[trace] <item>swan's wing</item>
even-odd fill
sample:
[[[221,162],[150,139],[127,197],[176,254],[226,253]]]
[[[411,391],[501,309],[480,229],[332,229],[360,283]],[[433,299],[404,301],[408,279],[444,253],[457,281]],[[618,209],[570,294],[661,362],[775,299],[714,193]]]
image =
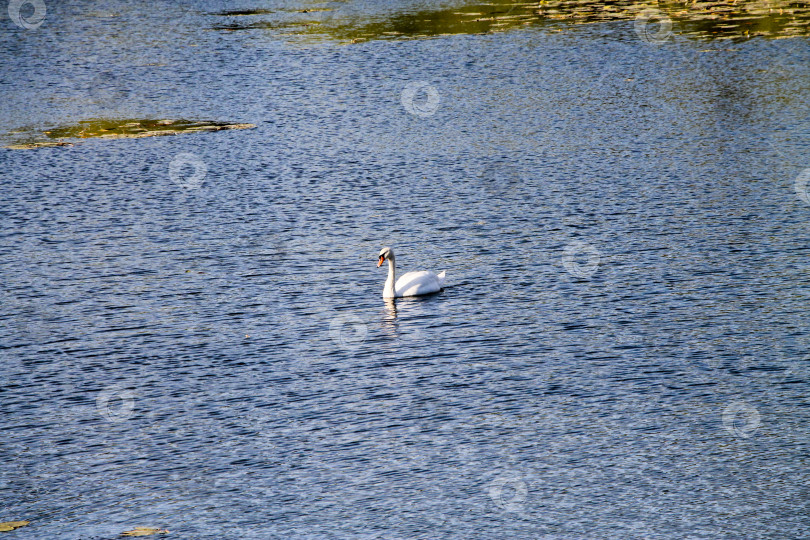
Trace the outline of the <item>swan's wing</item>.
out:
[[[446,275],[446,271],[442,270],[444,271],[439,272],[436,277],[439,283],[440,288],[444,286],[445,279]]]
[[[434,273],[429,271],[415,271],[404,274],[396,280],[395,289],[396,296],[411,296],[429,294],[440,290],[443,282],[443,278],[441,278]]]

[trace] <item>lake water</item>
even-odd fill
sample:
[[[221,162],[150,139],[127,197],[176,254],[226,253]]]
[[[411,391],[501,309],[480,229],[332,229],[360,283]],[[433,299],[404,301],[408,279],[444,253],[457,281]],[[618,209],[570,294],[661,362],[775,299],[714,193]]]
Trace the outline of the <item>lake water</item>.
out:
[[[73,146],[0,151],[2,163],[0,337],[0,521],[30,520],[8,538],[107,539],[139,525],[169,529],[168,538],[566,538],[800,538],[810,536],[809,322],[810,180],[808,105],[810,54],[806,37],[790,31],[748,39],[709,39],[710,30],[674,20],[673,32],[639,32],[634,17],[579,25],[569,19],[526,18],[502,2],[488,8],[468,4],[247,2],[157,6],[151,2],[46,3],[48,11],[37,28],[21,26],[2,13],[0,129],[9,145],[17,135],[98,118],[206,120],[253,124],[256,128],[134,139],[72,138]],[[447,270],[447,287],[436,296],[385,303],[381,297],[386,268],[374,268],[383,245],[395,247],[399,269]]]

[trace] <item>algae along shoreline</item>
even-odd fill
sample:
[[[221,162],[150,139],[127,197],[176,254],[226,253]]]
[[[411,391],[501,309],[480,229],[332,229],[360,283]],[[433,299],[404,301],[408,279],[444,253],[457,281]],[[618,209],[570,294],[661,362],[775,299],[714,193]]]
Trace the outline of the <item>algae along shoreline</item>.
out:
[[[225,10],[213,14],[220,19],[210,28],[224,32],[262,30],[279,33],[290,39],[313,40],[335,40],[348,43],[377,40],[424,39],[443,35],[497,33],[530,26],[547,27],[557,32],[576,25],[628,21],[634,21],[652,11],[656,14],[651,20],[671,28],[673,33],[704,41],[725,40],[742,41],[758,37],[773,39],[807,36],[810,31],[810,2],[790,0],[709,0],[705,1],[663,0],[656,2],[642,2],[635,0],[546,0],[538,2],[526,2],[513,0],[463,1],[440,6],[419,6],[410,9],[370,10],[364,2],[350,0],[343,2],[329,2],[318,8],[308,0],[274,10],[260,9]]]
[[[137,138],[217,131],[235,129],[248,129],[255,128],[256,124],[207,121],[175,120],[165,119],[161,120],[149,119],[93,119],[81,121],[74,125],[60,126],[45,130],[23,129],[14,131],[8,134],[17,140],[4,147],[10,149],[31,149],[62,146],[72,146],[82,139],[94,138],[109,139]]]

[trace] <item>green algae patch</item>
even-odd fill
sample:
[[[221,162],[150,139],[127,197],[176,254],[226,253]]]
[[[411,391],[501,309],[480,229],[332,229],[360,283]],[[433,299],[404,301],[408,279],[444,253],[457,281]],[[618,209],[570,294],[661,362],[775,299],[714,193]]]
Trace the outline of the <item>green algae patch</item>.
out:
[[[28,149],[42,148],[64,146],[74,146],[74,143],[55,141],[35,141],[31,142],[22,142],[10,144],[4,147],[6,148],[15,150]]]
[[[13,521],[9,522],[4,522],[0,523],[0,532],[8,532],[27,525],[31,522],[28,521]]]
[[[208,121],[136,119],[115,120],[107,119],[93,119],[82,121],[75,125],[61,126],[39,132],[32,130],[20,130],[11,134],[24,134],[5,147],[11,149],[30,149],[60,146],[71,146],[83,139],[93,138],[110,139],[137,138],[205,132],[209,132],[233,129],[246,129],[255,128],[255,124],[232,123]]]
[[[147,536],[159,534],[166,534],[170,532],[165,529],[154,528],[150,527],[136,527],[135,529],[121,533],[121,536],[131,537],[140,536]]]
[[[503,32],[531,26],[546,27],[551,31],[562,32],[575,25],[635,21],[650,10],[655,12],[654,22],[663,23],[675,33],[699,40],[731,39],[740,41],[759,37],[773,39],[810,35],[810,3],[791,0],[704,0],[700,1],[662,0],[655,2],[632,0],[545,0],[541,2],[526,2],[519,0],[473,0],[438,6],[403,8],[373,12],[360,0],[323,1],[319,0],[300,0],[273,10],[261,9],[216,12],[212,14],[226,20],[221,24],[214,24],[213,29],[222,31],[263,30],[277,32],[292,40],[307,42],[332,41],[354,43],[371,40],[422,39],[457,34],[478,34]]]

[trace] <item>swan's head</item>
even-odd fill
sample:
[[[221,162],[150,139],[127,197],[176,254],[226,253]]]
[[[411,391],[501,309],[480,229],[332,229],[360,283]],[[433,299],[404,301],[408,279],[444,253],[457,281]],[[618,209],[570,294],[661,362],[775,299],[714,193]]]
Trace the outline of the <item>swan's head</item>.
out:
[[[394,255],[393,250],[389,247],[383,247],[380,252],[377,265],[378,269],[383,263],[387,259],[393,259]]]

